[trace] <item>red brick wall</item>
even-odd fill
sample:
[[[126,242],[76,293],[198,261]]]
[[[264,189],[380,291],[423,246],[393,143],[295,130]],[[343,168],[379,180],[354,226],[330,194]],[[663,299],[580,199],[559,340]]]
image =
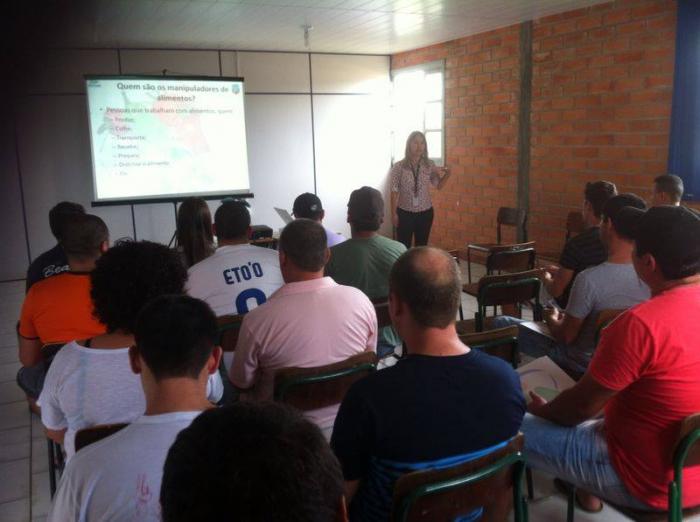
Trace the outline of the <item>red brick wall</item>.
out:
[[[446,160],[452,171],[452,177],[442,190],[434,195],[435,219],[430,242],[446,248],[457,248],[470,241],[495,241],[495,217],[499,206],[514,206],[516,201],[518,84],[519,74],[519,28],[514,26],[392,56],[392,68],[398,68],[441,59],[445,59],[445,130]]]
[[[674,59],[676,3],[670,0],[620,0],[533,21],[533,73],[529,235],[538,242],[539,251],[559,250],[563,242],[566,213],[581,208],[583,187],[586,181],[605,179],[615,182],[620,190],[649,196],[652,179],[666,170]],[[446,99],[445,110],[447,163],[454,169],[453,178],[435,198],[436,217],[430,243],[452,249],[470,241],[494,241],[496,208],[516,205],[517,131],[519,81],[519,26],[502,29],[392,56],[393,69],[439,59],[446,59]]]

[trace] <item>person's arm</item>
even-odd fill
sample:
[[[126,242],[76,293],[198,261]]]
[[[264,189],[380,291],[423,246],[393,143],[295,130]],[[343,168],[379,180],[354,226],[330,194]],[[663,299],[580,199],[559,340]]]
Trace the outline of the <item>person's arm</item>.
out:
[[[45,427],[46,436],[58,444],[62,445],[64,441],[65,435],[67,429],[53,430]]]
[[[532,401],[528,408],[528,412],[557,424],[565,426],[574,426],[594,417],[601,411],[606,404],[618,392],[604,386],[596,381],[590,373],[586,372],[582,378],[571,388],[560,393],[555,399],[548,403],[541,396],[531,392]]]
[[[26,338],[19,334],[18,336],[19,356],[19,360],[24,367],[31,367],[37,365],[42,360],[41,352],[42,344],[39,338],[34,338],[32,339]]]
[[[432,169],[432,173],[438,177],[438,181],[436,187],[439,190],[441,190],[449,178],[451,174],[449,167],[438,167],[433,165]],[[439,174],[442,173],[442,176]]]
[[[548,293],[555,298],[562,296],[565,290],[573,278],[574,274],[573,270],[561,267],[553,269],[553,267],[549,267],[543,278],[544,285]]]
[[[565,344],[572,344],[577,337],[580,331],[584,321],[554,309],[544,314],[544,319],[549,328],[550,334],[558,341]]]

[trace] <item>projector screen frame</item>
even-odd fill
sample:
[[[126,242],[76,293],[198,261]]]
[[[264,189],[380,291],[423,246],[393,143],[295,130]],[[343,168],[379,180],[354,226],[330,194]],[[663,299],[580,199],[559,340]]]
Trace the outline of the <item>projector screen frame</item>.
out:
[[[92,135],[90,131],[90,121],[89,98],[87,94],[87,81],[92,80],[162,80],[167,79],[189,81],[227,81],[240,82],[245,86],[244,77],[234,76],[188,75],[179,75],[168,76],[165,69],[161,75],[117,74],[92,74],[82,75],[86,85],[86,99],[91,161],[92,170],[91,174],[93,198],[96,198],[95,160],[93,152]],[[199,197],[205,200],[214,200],[228,198],[254,198],[254,194],[250,191],[240,193],[209,193],[187,194],[172,194],[160,196],[115,199],[91,200],[91,207],[102,207],[111,206],[168,203],[176,204],[190,197]],[[246,92],[244,87],[243,91],[245,104],[245,96]]]

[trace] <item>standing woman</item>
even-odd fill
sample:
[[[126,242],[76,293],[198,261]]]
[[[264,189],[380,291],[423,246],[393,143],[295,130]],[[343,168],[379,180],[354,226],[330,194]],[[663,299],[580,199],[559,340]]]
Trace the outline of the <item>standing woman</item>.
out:
[[[178,210],[177,217],[176,247],[184,257],[186,269],[213,254],[215,250],[213,238],[212,220],[209,208],[205,200],[198,197],[189,197],[184,199]]]
[[[397,230],[397,239],[407,247],[411,249],[413,237],[415,239],[415,246],[427,245],[434,215],[431,198],[429,184],[441,189],[449,177],[449,169],[437,167],[428,157],[427,145],[424,134],[419,131],[413,131],[407,139],[404,159],[394,164],[390,172],[391,182],[391,198],[393,223]]]

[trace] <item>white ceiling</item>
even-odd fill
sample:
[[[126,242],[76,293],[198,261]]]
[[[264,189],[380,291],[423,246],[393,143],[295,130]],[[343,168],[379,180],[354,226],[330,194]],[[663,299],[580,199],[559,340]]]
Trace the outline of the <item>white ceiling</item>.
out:
[[[92,0],[81,7],[62,11],[60,27],[53,44],[57,46],[218,49],[300,51],[388,54],[421,47],[557,13],[597,4],[605,0],[219,0]],[[312,25],[309,46],[305,48],[302,25]]]

